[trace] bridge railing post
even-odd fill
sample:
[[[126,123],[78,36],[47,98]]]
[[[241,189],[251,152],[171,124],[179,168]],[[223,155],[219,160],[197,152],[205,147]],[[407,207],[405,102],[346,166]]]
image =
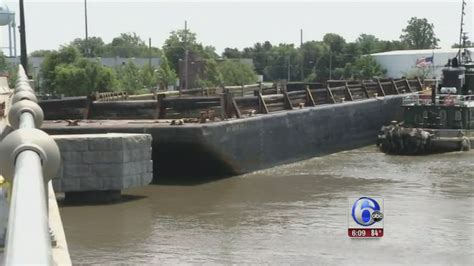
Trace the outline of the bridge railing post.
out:
[[[11,99],[11,107],[8,113],[8,121],[14,130],[0,142],[0,171],[4,178],[12,185],[12,189],[8,219],[4,261],[5,265],[30,264],[52,264],[52,255],[48,216],[48,192],[46,188],[51,178],[55,176],[59,168],[60,158],[59,148],[53,139],[46,133],[38,129],[43,121],[43,110],[38,106],[36,97],[23,68],[20,64],[18,72],[18,79],[16,83],[14,93]]]

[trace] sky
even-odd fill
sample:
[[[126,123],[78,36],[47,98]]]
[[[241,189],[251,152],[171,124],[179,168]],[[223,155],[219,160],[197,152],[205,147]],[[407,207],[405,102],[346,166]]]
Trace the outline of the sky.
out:
[[[410,17],[425,17],[433,24],[436,35],[440,40],[440,47],[447,48],[459,40],[459,30],[461,7],[461,0],[401,0],[397,1],[389,0],[369,1],[365,0],[353,1],[349,0],[317,1],[245,1],[181,1],[143,0],[139,1],[107,0],[87,0],[89,36],[100,36],[105,42],[109,42],[115,37],[124,32],[136,32],[144,41],[151,37],[153,46],[161,47],[171,31],[184,28],[185,19],[191,31],[197,33],[198,41],[206,45],[213,45],[220,54],[226,47],[241,48],[252,46],[257,42],[269,41],[273,43],[293,43],[299,46],[300,38],[300,29],[303,29],[303,41],[321,40],[325,33],[333,32],[342,36],[348,41],[354,41],[361,33],[372,34],[382,40],[398,40]],[[76,38],[85,38],[84,0],[58,1],[25,0],[25,10],[28,52],[41,49],[56,49]],[[474,40],[474,25],[473,20],[474,0],[467,0],[467,16],[464,21],[466,30]],[[17,25],[19,24],[18,1],[0,0],[6,3],[11,10],[16,12]],[[8,32],[5,26],[0,32],[0,42],[6,47]]]

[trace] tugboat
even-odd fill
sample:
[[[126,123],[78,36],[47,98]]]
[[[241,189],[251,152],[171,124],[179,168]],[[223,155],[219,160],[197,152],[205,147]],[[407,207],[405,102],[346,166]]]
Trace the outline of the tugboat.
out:
[[[443,76],[442,83],[437,86],[432,86],[431,95],[422,92],[408,96],[403,99],[404,118],[403,122],[392,121],[390,125],[382,127],[377,143],[383,153],[404,155],[456,151],[468,151],[474,147],[474,63],[470,61],[459,66],[457,58],[453,58],[443,70]],[[464,54],[468,54],[466,49]]]
[[[392,121],[390,125],[382,127],[378,136],[377,145],[382,152],[389,154],[410,155],[432,153],[436,152],[467,151],[474,147],[474,63],[471,58],[470,52],[465,46],[467,38],[466,34],[461,34],[463,42],[456,57],[450,60],[442,71],[443,75],[441,84],[431,86],[431,93],[421,92],[407,96],[403,100],[404,118],[402,122]]]

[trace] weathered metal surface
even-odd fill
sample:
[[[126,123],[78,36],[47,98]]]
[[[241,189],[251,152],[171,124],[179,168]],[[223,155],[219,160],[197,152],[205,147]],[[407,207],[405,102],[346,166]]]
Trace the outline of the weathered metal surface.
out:
[[[238,119],[202,124],[170,125],[170,120],[143,120],[87,121],[76,127],[66,127],[66,123],[46,121],[42,128],[50,134],[71,134],[115,132],[147,133],[153,136],[153,156],[155,179],[159,175],[217,175],[240,174],[300,160],[315,156],[363,146],[374,142],[381,126],[391,120],[399,118],[402,96],[386,96],[388,97],[350,102],[334,105],[324,105],[289,111],[277,112],[266,115],[257,115],[243,119]]]

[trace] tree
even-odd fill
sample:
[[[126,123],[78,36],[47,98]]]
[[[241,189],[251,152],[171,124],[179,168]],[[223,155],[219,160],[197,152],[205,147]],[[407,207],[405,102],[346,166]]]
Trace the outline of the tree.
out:
[[[114,73],[111,69],[101,66],[99,62],[89,60],[85,58],[81,58],[72,64],[61,64],[55,67],[55,93],[62,94],[69,96],[90,95],[94,92],[100,92],[113,90],[115,79]]]
[[[42,82],[41,84],[43,91],[54,94],[63,94],[69,96],[88,95],[96,91],[109,91],[113,89],[115,84],[115,73],[110,69],[102,66],[99,62],[90,60],[82,57],[77,48],[72,46],[63,47],[58,51],[54,51],[46,56],[42,64],[40,74]]]
[[[328,50],[326,45],[324,43],[315,41],[304,42],[299,51],[299,52],[303,58],[303,71],[304,71],[303,75],[306,81],[316,81],[316,75],[317,69],[319,69],[323,66],[319,63],[322,63],[321,59],[322,60]],[[327,65],[324,65],[324,68],[327,68]],[[317,71],[320,73],[322,71]],[[301,65],[300,68],[301,70]]]
[[[76,48],[81,52],[83,56],[88,57],[99,57],[103,56],[106,49],[103,41],[102,38],[98,37],[89,37],[87,40],[79,38],[74,39],[70,44],[72,46]]]
[[[403,50],[410,49],[402,42],[397,40],[389,41],[383,40],[379,42],[379,50],[378,52],[392,51],[395,50]]]
[[[223,53],[222,56],[222,57],[231,59],[236,58],[240,58],[242,57],[242,53],[240,52],[238,48],[225,48]]]
[[[185,59],[185,51],[187,47],[188,53],[188,60],[193,57],[196,61],[200,57],[208,59],[215,59],[217,55],[214,47],[210,46],[203,47],[202,44],[198,43],[196,38],[196,34],[188,30],[180,30],[176,31],[171,31],[169,38],[165,42],[163,48],[164,54],[169,61],[169,63],[172,69],[177,72],[179,71],[179,61]]]
[[[120,90],[130,93],[135,93],[144,89],[143,83],[140,79],[141,73],[140,68],[135,65],[132,61],[128,61],[127,63],[117,68],[116,71],[118,75],[118,79],[119,85]]]
[[[368,55],[359,57],[354,64],[346,64],[343,74],[347,79],[351,77],[357,79],[371,79],[375,77],[379,77],[383,76],[387,71],[381,67],[375,60],[372,56]]]
[[[51,53],[53,52],[50,50],[37,50],[30,53],[31,58],[32,57],[45,57]]]
[[[157,57],[161,55],[161,52],[158,48],[154,47],[149,48],[147,44],[135,33],[123,33],[119,36],[114,38],[111,43],[107,44],[104,48],[105,50],[103,56],[110,57],[116,57],[116,56],[125,58],[138,57]]]
[[[252,58],[255,68],[256,73],[260,75],[264,75],[264,79],[270,79],[267,75],[264,70],[268,65],[272,51],[273,46],[268,40],[263,43],[259,43],[261,42],[255,43],[253,47],[248,47],[243,49],[242,54],[242,58]]]
[[[426,18],[420,19],[416,17],[412,17],[408,22],[408,24],[406,28],[402,30],[402,34],[400,37],[401,41],[410,49],[431,49],[438,48],[438,43],[439,39],[435,35],[434,30],[434,26],[431,22],[430,24]]]
[[[331,51],[336,54],[338,53],[342,53],[344,47],[346,43],[345,39],[341,36],[337,34],[333,33],[326,33],[323,38],[323,42],[328,45]]]
[[[380,40],[373,35],[367,34],[362,34],[357,38],[356,43],[362,54],[369,54],[373,53],[378,52]]]
[[[205,62],[202,72],[197,75],[197,79],[196,84],[200,87],[210,87],[219,86],[223,85],[223,79],[221,74],[218,69],[217,63],[214,59],[210,59]]]
[[[159,88],[162,89],[167,89],[168,85],[175,84],[177,79],[177,75],[175,71],[171,68],[167,59],[166,56],[162,56],[159,68],[157,70],[157,81],[159,84]]]
[[[295,48],[293,44],[280,44],[277,46],[273,46],[269,54],[268,52],[267,64],[263,72],[267,79],[274,80],[282,79],[299,80],[301,76],[301,72],[300,68],[301,64],[301,56]],[[290,75],[288,78],[288,74]]]
[[[55,70],[57,66],[64,64],[72,64],[78,60],[80,56],[80,54],[76,47],[68,46],[67,47],[63,47],[58,51],[53,51],[47,55],[41,65],[40,75],[42,82],[41,86],[44,91],[52,94],[56,93],[57,87],[56,80],[56,76],[57,72]]]
[[[218,66],[218,70],[222,77],[223,85],[241,85],[250,84],[256,82],[256,73],[250,65],[242,63],[237,60],[231,60],[227,59],[219,62]]]
[[[140,70],[139,74],[140,72],[139,80],[142,84],[142,86],[150,91],[154,91],[158,83],[157,74],[157,70],[155,67],[148,64],[145,64]]]
[[[6,57],[3,53],[4,52],[0,52],[0,73],[3,75],[7,76],[9,85],[9,86],[14,88],[17,77],[17,66],[16,64],[7,62]]]
[[[210,45],[204,46],[203,48],[202,44],[200,44],[196,47],[198,48],[197,54],[201,56],[202,58],[207,59],[212,59],[217,60],[219,56],[218,55],[216,52],[216,48]]]
[[[8,71],[8,67],[9,67],[7,62],[6,59],[5,55],[0,50],[0,72],[2,72],[3,73]]]

